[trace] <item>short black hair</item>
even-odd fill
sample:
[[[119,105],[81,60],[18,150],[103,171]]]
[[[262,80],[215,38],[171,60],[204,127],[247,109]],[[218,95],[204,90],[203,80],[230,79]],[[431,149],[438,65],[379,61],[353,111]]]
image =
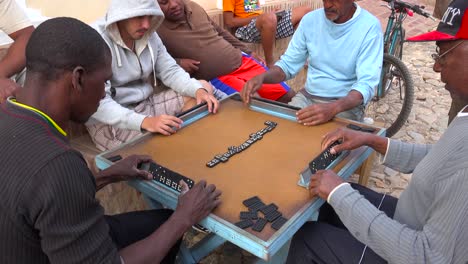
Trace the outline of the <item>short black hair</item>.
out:
[[[98,32],[91,27],[77,19],[66,17],[59,17],[50,19],[40,24],[32,34],[26,48],[26,67],[28,72],[40,73],[42,77],[48,80],[55,80],[64,71],[72,71],[76,66],[81,66],[86,70],[93,71],[104,64],[108,56],[111,56],[109,48]]]

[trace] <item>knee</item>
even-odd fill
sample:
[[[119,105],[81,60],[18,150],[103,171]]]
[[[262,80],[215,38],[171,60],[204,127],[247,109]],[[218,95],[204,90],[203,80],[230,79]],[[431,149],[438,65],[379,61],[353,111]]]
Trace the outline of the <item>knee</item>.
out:
[[[277,101],[285,103],[287,103],[291,102],[292,98],[296,95],[296,92],[292,89],[290,89],[286,94],[280,97]]]
[[[295,25],[299,23],[304,15],[305,15],[311,11],[313,10],[309,7],[305,6],[300,6],[302,7],[297,7],[292,10],[291,19],[292,24]]]
[[[260,28],[260,29],[269,30],[274,30],[275,33],[276,31],[277,23],[277,19],[275,13],[263,13],[257,20],[259,25],[256,26]]]

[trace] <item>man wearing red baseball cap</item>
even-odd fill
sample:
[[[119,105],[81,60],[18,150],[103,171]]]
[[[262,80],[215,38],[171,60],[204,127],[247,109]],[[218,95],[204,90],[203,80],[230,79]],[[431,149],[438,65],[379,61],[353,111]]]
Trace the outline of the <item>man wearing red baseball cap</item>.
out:
[[[370,263],[374,264],[387,263],[417,264],[424,263],[441,263],[468,264],[468,106],[464,106],[458,113],[439,141],[434,144],[413,144],[344,128],[325,134],[321,147],[326,148],[338,140],[342,142],[329,150],[332,154],[366,145],[383,155],[382,163],[386,166],[404,173],[412,173],[410,182],[399,198],[379,193],[358,184],[345,182],[331,170],[321,170],[312,176],[309,186],[311,197],[319,197],[327,202],[321,207],[317,221],[308,222],[301,227],[291,241],[287,263]],[[412,41],[437,41],[437,53],[433,54],[435,71],[440,73],[442,81],[452,97],[468,103],[468,0],[455,0],[450,5],[436,31],[411,38]]]
[[[466,11],[468,7],[468,0],[455,0],[450,3],[439,24],[437,30],[413,37],[406,39],[409,41],[415,42],[422,41],[437,41],[437,49],[440,50],[441,46],[454,45],[462,45],[468,37],[468,16]],[[451,92],[452,102],[449,112],[449,124],[453,119],[464,106],[468,104],[468,101],[455,96]],[[440,72],[436,67],[437,62],[434,67],[435,72]],[[437,59],[436,54],[432,58]]]

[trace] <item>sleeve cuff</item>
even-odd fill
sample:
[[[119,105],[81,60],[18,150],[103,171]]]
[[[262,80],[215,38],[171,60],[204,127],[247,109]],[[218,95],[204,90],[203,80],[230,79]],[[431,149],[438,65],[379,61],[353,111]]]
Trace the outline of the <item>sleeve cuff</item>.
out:
[[[128,129],[136,131],[141,131],[141,125],[146,116],[138,113],[134,113],[132,114],[131,114],[128,120]]]
[[[391,142],[390,138],[387,138],[387,146],[385,154],[381,159],[380,162],[381,164],[385,163],[386,159],[387,159],[387,155],[389,152],[390,142]]]
[[[188,92],[187,96],[189,96],[195,98],[196,92],[198,89],[203,88],[204,88],[202,84],[197,80],[193,78],[191,78],[191,82],[193,87],[194,88],[187,91]]]
[[[331,204],[330,203],[330,201],[333,194],[340,188],[347,185],[349,186],[351,185],[347,182],[343,182],[345,183],[342,183],[335,187],[330,193],[327,198],[327,203]]]

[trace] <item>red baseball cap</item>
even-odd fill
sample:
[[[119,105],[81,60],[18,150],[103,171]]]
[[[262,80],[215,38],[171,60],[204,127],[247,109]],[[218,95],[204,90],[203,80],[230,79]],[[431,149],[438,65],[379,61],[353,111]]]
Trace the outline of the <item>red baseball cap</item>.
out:
[[[468,39],[468,0],[453,0],[449,5],[436,30],[434,31],[412,37],[408,38],[407,41],[411,41],[415,42],[420,41],[447,41],[461,39]]]

